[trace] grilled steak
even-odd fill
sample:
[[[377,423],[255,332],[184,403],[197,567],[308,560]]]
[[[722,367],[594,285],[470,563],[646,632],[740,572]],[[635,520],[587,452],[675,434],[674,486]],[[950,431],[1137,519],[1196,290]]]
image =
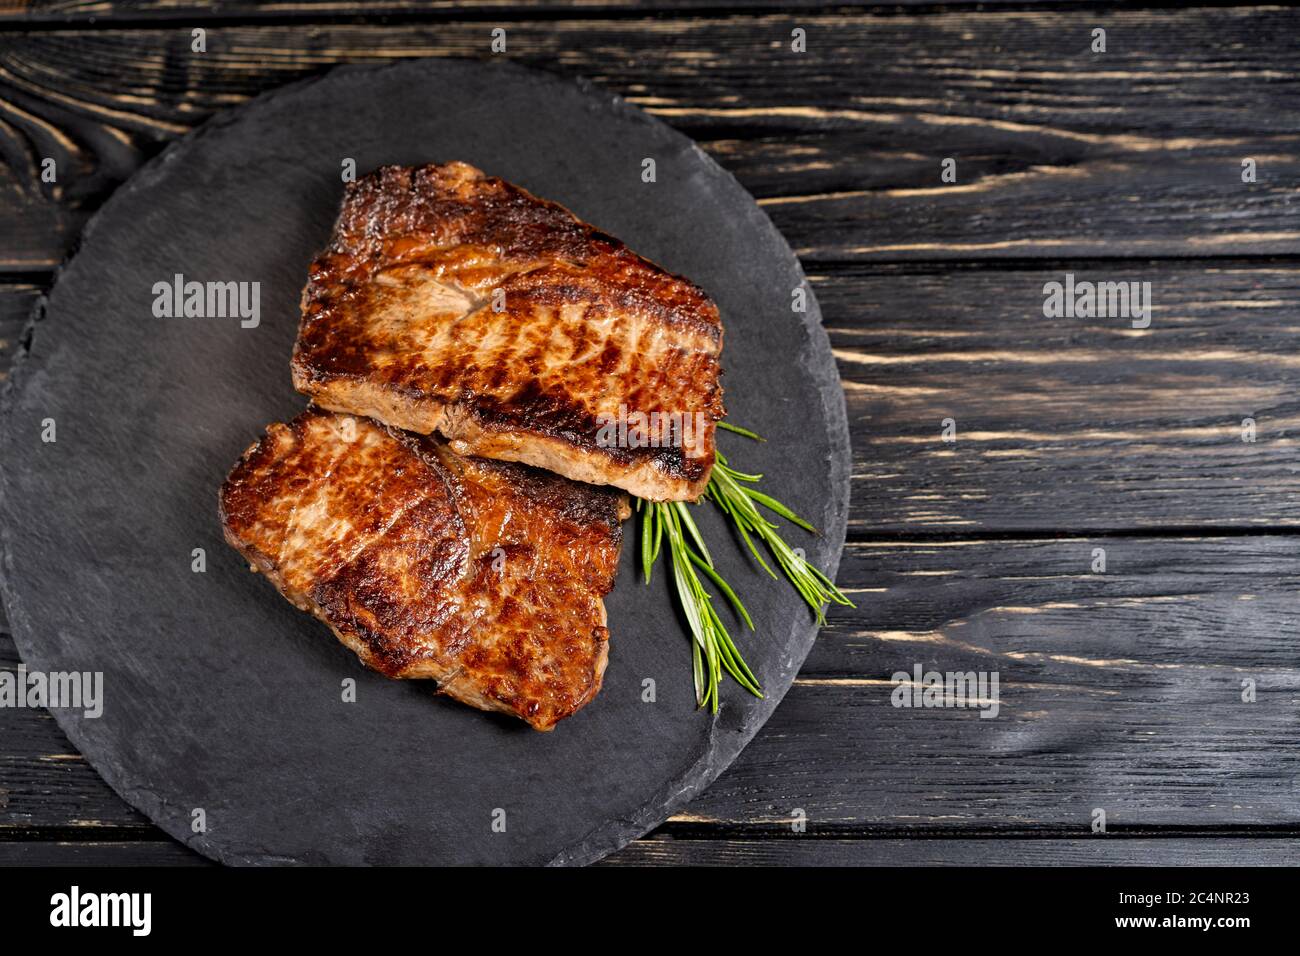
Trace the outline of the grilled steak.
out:
[[[309,410],[289,424],[272,424],[263,438],[248,449],[220,490],[220,511],[227,540],[293,604],[316,615],[370,667],[392,678],[434,678],[441,692],[474,707],[517,715],[538,730],[547,730],[591,700],[600,687],[609,647],[603,598],[615,581],[626,498],[613,490],[583,485],[521,465],[458,456],[442,440],[392,432],[369,420]]]
[[[325,408],[373,417],[383,423],[424,434],[442,432],[457,453],[534,464],[582,482],[613,485],[655,500],[693,500],[704,491],[714,461],[714,424],[724,416],[720,382],[722,331],[717,308],[698,287],[655,266],[559,206],[460,162],[443,165],[381,168],[348,187],[330,245],[311,267],[292,364],[294,386]]]

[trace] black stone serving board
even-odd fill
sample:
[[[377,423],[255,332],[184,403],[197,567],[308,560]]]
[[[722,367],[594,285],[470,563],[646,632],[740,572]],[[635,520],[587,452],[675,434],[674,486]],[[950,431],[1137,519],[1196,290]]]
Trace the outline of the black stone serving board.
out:
[[[97,720],[65,707],[53,711],[72,742],[116,791],[179,841],[227,863],[582,863],[593,861],[660,823],[726,768],[776,707],[815,639],[815,622],[790,587],[766,579],[740,551],[710,505],[697,509],[722,571],[746,599],[759,630],[735,632],[767,695],[759,701],[727,681],[716,717],[694,708],[689,644],[661,568],[648,588],[635,572],[637,529],[629,522],[618,586],[608,599],[612,651],[604,688],[592,704],[548,734],[435,697],[428,682],[392,682],[367,671],[316,620],[293,609],[223,543],[216,510],[216,490],[229,468],[270,421],[289,419],[306,404],[290,385],[288,364],[308,262],[327,238],[341,196],[343,161],[352,158],[361,174],[378,165],[463,160],[562,203],[642,254],[702,285],[718,302],[725,322],[726,401],[732,420],[763,433],[765,445],[720,432],[720,443],[744,469],[765,472],[765,486],[823,528],[820,538],[788,531],[815,564],[834,574],[845,532],[850,465],[846,419],[837,373],[811,292],[806,313],[792,310],[792,290],[806,281],[793,253],[746,191],[687,138],[608,93],[515,66],[430,59],[377,68],[344,68],[270,94],[215,118],[146,165],[94,218],[34,319],[30,343],[14,368],[0,436],[0,531],[5,605],[23,661],[31,670],[103,672],[105,709]],[[238,319],[155,319],[153,286],[179,273],[192,280],[261,282],[261,325],[243,329]],[[345,678],[356,679],[356,703],[341,700]],[[656,182],[642,182],[645,158],[656,160]],[[206,572],[191,570],[196,547],[206,553]],[[643,701],[644,680],[655,681],[655,702]],[[45,420],[53,419],[55,442],[42,441]]]

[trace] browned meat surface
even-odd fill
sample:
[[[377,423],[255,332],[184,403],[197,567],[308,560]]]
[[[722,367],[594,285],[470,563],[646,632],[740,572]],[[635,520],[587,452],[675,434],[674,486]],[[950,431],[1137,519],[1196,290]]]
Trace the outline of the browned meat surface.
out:
[[[412,168],[384,167],[348,187],[331,244],[312,264],[292,366],[294,386],[328,409],[359,414],[422,434],[441,432],[458,453],[532,464],[583,482],[613,485],[655,500],[691,500],[703,493],[714,461],[714,424],[724,416],[720,378],[722,331],[717,308],[696,285],[665,272],[556,205],[460,162]],[[622,420],[631,429],[601,429]]]
[[[521,465],[460,457],[441,440],[392,432],[369,420],[311,410],[286,424],[269,425],[266,436],[247,450],[220,490],[220,511],[227,540],[293,604],[316,615],[367,665],[392,678],[435,678],[440,692],[475,707],[517,715],[539,730],[548,730],[591,700],[600,687],[607,658],[608,636],[603,598],[614,585],[626,499],[614,490],[579,484]]]

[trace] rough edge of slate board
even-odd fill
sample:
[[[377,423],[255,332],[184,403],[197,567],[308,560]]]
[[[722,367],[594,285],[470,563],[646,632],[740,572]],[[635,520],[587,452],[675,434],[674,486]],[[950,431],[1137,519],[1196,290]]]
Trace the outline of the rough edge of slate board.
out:
[[[62,262],[55,268],[50,287],[38,297],[17,344],[7,381],[0,390],[0,445],[8,429],[12,399],[26,383],[31,345],[46,314],[48,300],[63,273],[119,197],[149,184],[178,153],[198,146],[206,136],[238,121],[244,113],[313,85],[356,73],[417,70],[428,61],[478,63],[481,67],[519,74],[537,82],[576,87],[585,97],[602,100],[610,110],[641,123],[657,125],[695,154],[706,172],[748,196],[743,186],[688,136],[584,78],[569,79],[509,62],[488,64],[443,56],[378,64],[345,64],[266,92],[216,114],[171,143],[140,167],[90,218]],[[847,531],[852,462],[845,398],[819,306],[797,256],[751,196],[752,227],[766,231],[773,242],[787,253],[807,295],[807,309],[800,317],[808,337],[807,371],[821,399],[830,447],[828,451],[829,483],[837,492],[821,525],[822,539],[830,545],[825,571],[832,581],[837,575]],[[811,645],[810,640],[798,660],[791,661],[791,679],[754,708],[734,739],[735,751],[718,760],[719,737],[711,720],[708,750],[679,778],[669,781],[633,818],[610,821],[551,859],[547,865],[585,865],[596,861],[649,832],[712,783],[754,737],[787,692]],[[0,597],[21,657],[20,631],[36,631],[11,585],[13,570],[6,513],[8,492],[4,469],[0,466]],[[196,851],[224,863],[243,863],[244,859],[225,855],[218,846],[162,827],[169,835]],[[142,794],[133,793],[94,767],[118,795],[161,826]],[[56,708],[49,712],[79,752],[77,720]]]

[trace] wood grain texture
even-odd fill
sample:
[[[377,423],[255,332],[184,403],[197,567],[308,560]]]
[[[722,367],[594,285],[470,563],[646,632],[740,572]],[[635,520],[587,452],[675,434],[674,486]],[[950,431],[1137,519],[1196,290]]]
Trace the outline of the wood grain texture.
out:
[[[857,544],[848,548],[839,581],[860,608],[836,612],[782,706],[733,766],[669,826],[780,837],[797,807],[807,814],[809,831],[823,837],[950,835],[966,829],[1087,836],[1094,808],[1105,808],[1111,832],[1149,832],[1158,827],[1296,827],[1295,783],[1300,766],[1293,744],[1299,729],[1300,666],[1288,631],[1300,578],[1300,536]],[[0,805],[0,833],[82,826],[149,830],[68,747],[51,717],[32,711],[0,710],[0,739],[7,741]],[[973,709],[899,709],[891,705],[891,675],[920,663],[925,670],[998,672],[1001,710],[996,719],[981,719]],[[1095,545],[1107,548],[1107,572],[1090,573]],[[1256,702],[1241,701],[1243,679],[1255,681]],[[7,638],[0,659],[13,660]]]
[[[79,868],[133,866],[211,866],[208,861],[179,844],[158,833],[159,839],[135,841],[81,840],[40,840],[17,842],[0,842],[0,867],[74,867]]]
[[[239,0],[208,4],[178,0],[118,0],[112,3],[95,0],[0,0],[0,22],[24,26],[73,23],[145,23],[161,21],[240,22],[347,19],[407,20],[417,18],[474,17],[484,19],[531,17],[538,18],[572,15],[576,4],[559,0],[345,0],[297,0],[293,2],[262,2],[258,0]],[[709,12],[748,13],[771,11],[866,8],[887,9],[911,6],[935,7],[958,4],[937,4],[929,0],[896,0],[889,4],[846,0],[830,4],[816,0],[583,0],[580,12],[585,16],[643,16],[647,14],[698,15]],[[1050,0],[1065,6],[1076,0]]]
[[[1293,866],[1300,862],[1300,844],[1293,838],[1114,839],[1102,836],[1082,839],[1000,839],[844,840],[804,839],[793,837],[779,840],[678,840],[663,838],[636,841],[599,864],[609,866],[683,865],[692,866],[1079,866]],[[0,862],[5,856],[0,846]]]
[[[832,840],[811,838],[755,839],[675,839],[663,836],[635,841],[598,864],[604,866],[1032,866],[1292,866],[1300,862],[1300,842],[1293,838],[1238,838],[1224,837],[1123,839],[1103,837],[1073,839],[935,839],[913,840]],[[204,866],[210,864],[177,843],[145,840],[125,842],[98,841],[0,842],[0,866]]]
[[[752,17],[506,20],[509,58],[574,77],[583,76],[628,98],[695,137],[763,201],[777,224],[808,263],[1088,255],[1133,256],[1293,253],[1300,235],[1290,210],[1299,173],[1300,52],[1292,42],[1300,11],[1244,8],[1173,11],[952,13],[941,16],[777,15]],[[0,34],[0,144],[10,202],[0,218],[0,267],[45,268],[62,258],[86,214],[142,160],[216,110],[340,62],[372,62],[411,56],[489,56],[490,25],[459,21],[440,23],[217,26],[208,31],[206,53],[192,53],[189,28],[61,30]],[[35,173],[46,156],[58,161],[60,184],[42,184]],[[1102,21],[1108,30],[1108,53],[1089,52],[1090,30]],[[790,52],[790,31],[797,24],[808,31],[808,53]],[[1247,156],[1259,162],[1258,183],[1242,184],[1240,163]],[[957,160],[957,183],[940,182],[942,159]]]
[[[1300,664],[1288,634],[1300,566],[1293,537],[1268,538],[993,541],[856,545],[849,549],[839,578],[861,610],[839,615],[815,647],[791,693],[763,732],[691,810],[699,818],[785,826],[795,806],[823,826],[1033,823],[1085,827],[1094,808],[1105,808],[1111,826],[1294,823]],[[919,664],[926,670],[999,672],[1001,709],[997,719],[982,719],[968,709],[899,709],[890,705],[890,676]],[[1107,572],[1091,574],[1092,548],[1106,547]],[[1255,681],[1256,703],[1241,702],[1244,679]]]
[[[1300,515],[1295,475],[1300,408],[1295,392],[1300,273],[1290,264],[1126,263],[1060,263],[1052,268],[956,270],[928,267],[870,271],[846,270],[813,277],[846,391],[855,460],[851,534],[989,530],[1116,530],[1185,526],[1251,528],[1294,526]],[[1081,280],[1150,283],[1150,327],[1136,330],[1128,318],[1045,318],[1044,284],[1064,280],[1068,272]],[[956,442],[942,441],[942,422],[954,420]],[[1254,421],[1254,441],[1244,426]]]

